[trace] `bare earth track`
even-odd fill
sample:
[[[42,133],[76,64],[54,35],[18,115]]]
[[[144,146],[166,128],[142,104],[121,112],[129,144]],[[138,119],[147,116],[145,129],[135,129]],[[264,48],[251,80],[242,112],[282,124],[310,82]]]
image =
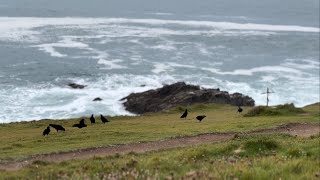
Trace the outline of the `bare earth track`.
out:
[[[162,150],[189,146],[202,144],[216,142],[220,142],[230,140],[237,134],[239,135],[244,134],[265,134],[282,133],[289,134],[294,136],[307,137],[318,134],[320,133],[320,124],[294,123],[283,125],[270,129],[264,129],[252,131],[244,133],[238,132],[212,133],[202,134],[194,136],[188,136],[176,137],[159,141],[145,142],[134,143],[119,145],[113,145],[102,147],[87,148],[66,152],[53,153],[49,154],[37,155],[31,157],[24,161],[15,161],[3,163],[0,163],[0,170],[15,171],[20,169],[38,160],[52,162],[60,162],[75,159],[86,159],[95,157],[100,156],[105,156],[119,154],[125,154],[130,152],[141,153],[152,151]]]

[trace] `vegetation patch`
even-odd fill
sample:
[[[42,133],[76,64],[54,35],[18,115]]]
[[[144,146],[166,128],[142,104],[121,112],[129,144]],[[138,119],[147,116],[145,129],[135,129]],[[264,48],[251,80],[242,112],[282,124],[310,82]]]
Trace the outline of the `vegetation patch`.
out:
[[[195,104],[191,106],[178,106],[169,110],[169,112],[174,113],[181,113],[185,111],[185,109],[187,109],[192,112],[202,112],[212,109],[221,109],[221,108],[229,106],[230,105],[220,104],[211,104],[207,103],[209,104]]]
[[[245,117],[264,116],[273,116],[294,115],[304,113],[306,112],[301,108],[296,108],[292,102],[291,104],[287,104],[275,106],[274,107],[258,106],[253,108],[247,112],[244,116]]]
[[[274,140],[266,139],[262,138],[264,139],[258,139],[247,141],[244,146],[245,150],[249,152],[249,153],[254,155],[255,154],[266,153],[272,150],[275,150],[279,148],[279,146],[278,142]]]
[[[39,165],[44,166],[51,164],[49,162],[45,161],[38,160],[36,161],[35,161],[31,164],[35,165]]]
[[[185,159],[187,161],[192,161],[190,160],[195,161],[200,160],[204,158],[208,157],[210,152],[207,149],[203,148],[198,148],[196,149],[192,149],[188,151],[187,151],[182,155],[183,159]]]
[[[306,155],[306,154],[307,153],[302,150],[296,147],[292,147],[294,148],[290,148],[288,151],[288,155],[291,157],[298,157]]]

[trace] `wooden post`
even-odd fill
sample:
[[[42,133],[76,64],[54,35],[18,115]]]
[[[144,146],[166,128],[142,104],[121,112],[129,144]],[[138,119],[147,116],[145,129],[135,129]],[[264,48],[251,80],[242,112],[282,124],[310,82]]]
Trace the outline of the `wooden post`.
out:
[[[267,91],[261,94],[267,94],[267,102],[266,106],[268,107],[269,101],[269,94],[271,93],[275,93],[271,91],[269,91],[269,88],[267,88]]]

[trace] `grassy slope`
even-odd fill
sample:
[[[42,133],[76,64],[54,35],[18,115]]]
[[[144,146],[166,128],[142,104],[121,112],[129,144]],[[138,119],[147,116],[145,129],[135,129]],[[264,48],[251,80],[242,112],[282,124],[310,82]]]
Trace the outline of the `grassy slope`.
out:
[[[0,177],[4,178],[21,179],[19,178],[40,179],[109,179],[113,177],[116,179],[147,179],[148,177],[152,179],[162,179],[170,177],[177,178],[184,177],[200,179],[205,179],[211,177],[215,179],[232,179],[236,178],[245,179],[316,179],[316,174],[319,174],[320,152],[320,145],[319,147],[320,136],[316,136],[309,138],[301,138],[291,137],[287,135],[257,135],[255,136],[244,136],[227,142],[190,147],[143,154],[135,154],[133,153],[121,156],[115,156],[100,158],[95,158],[88,160],[75,160],[64,162],[57,164],[38,161],[28,167],[16,172],[0,172]]]
[[[177,108],[165,113],[156,113],[133,117],[115,117],[111,118],[112,122],[106,125],[99,123],[91,126],[87,120],[88,127],[83,129],[71,128],[73,124],[78,123],[79,119],[55,120],[46,120],[30,122],[25,122],[5,124],[0,124],[0,160],[19,159],[36,154],[64,151],[81,148],[99,146],[104,146],[112,144],[122,144],[132,142],[157,140],[175,136],[196,134],[208,132],[239,131],[245,131],[262,128],[271,127],[279,124],[291,122],[319,122],[319,103],[305,108],[306,114],[290,116],[275,116],[269,117],[265,116],[255,117],[242,117],[236,113],[237,108],[229,105],[196,105],[188,108],[191,112],[189,118],[193,120],[180,120],[179,117],[184,108]],[[49,123],[61,124],[66,128],[66,132],[57,133],[52,129],[51,134],[47,137],[42,137],[42,132]],[[200,114],[206,114],[207,118],[201,123],[197,122],[194,117]],[[245,107],[245,112],[249,109]]]

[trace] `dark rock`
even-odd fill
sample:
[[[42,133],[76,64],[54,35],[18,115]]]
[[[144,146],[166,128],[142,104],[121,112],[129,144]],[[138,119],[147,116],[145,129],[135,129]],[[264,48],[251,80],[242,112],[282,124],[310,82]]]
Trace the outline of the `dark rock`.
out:
[[[121,99],[127,101],[123,103],[126,109],[127,110],[134,113],[140,114],[148,112],[157,112],[175,107],[180,105],[185,106],[197,103],[210,103],[229,104],[237,106],[254,106],[255,102],[251,97],[246,96],[239,93],[230,94],[225,91],[220,91],[220,89],[209,89],[201,88],[198,86],[192,85],[188,85],[183,82],[178,82],[173,84],[165,86],[161,88],[153,90],[149,90],[141,93],[133,93],[128,96]]]
[[[101,101],[103,100],[99,97],[95,98],[94,97],[93,101]]]
[[[82,89],[87,86],[79,84],[73,83],[69,83],[68,86],[74,89]]]

